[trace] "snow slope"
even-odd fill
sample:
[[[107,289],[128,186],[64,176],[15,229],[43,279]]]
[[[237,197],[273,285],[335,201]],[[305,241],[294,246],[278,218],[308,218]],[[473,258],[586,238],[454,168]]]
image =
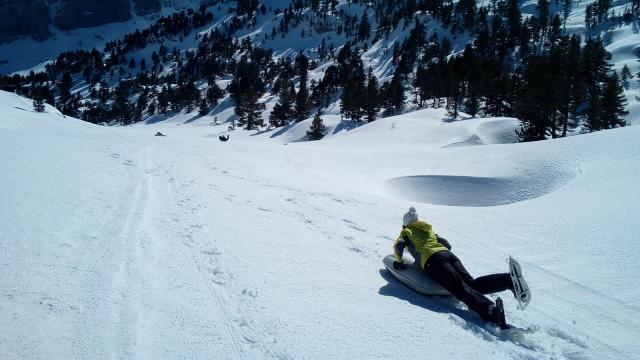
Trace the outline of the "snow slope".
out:
[[[640,307],[636,290],[640,284],[638,229],[640,157],[638,126],[539,143],[513,144],[507,134],[518,124],[512,119],[473,119],[449,123],[438,110],[427,110],[380,120],[356,129],[340,130],[340,120],[333,118],[335,134],[319,142],[298,142],[303,128],[293,127],[286,132],[232,133],[229,143],[217,141],[223,127],[200,124],[165,123],[127,127],[100,127],[65,118],[49,107],[42,115],[31,111],[31,101],[0,91],[0,274],[0,359],[100,358],[205,359],[353,359],[406,358],[408,348],[430,358],[527,359],[633,359],[640,350]],[[506,270],[505,256],[517,256],[533,292],[533,301],[525,311],[519,311],[509,293],[503,293],[508,320],[519,327],[538,329],[529,335],[503,334],[451,299],[419,296],[393,279],[381,264],[400,228],[402,215],[411,205],[445,237],[473,275]],[[152,136],[160,130],[168,137]]]

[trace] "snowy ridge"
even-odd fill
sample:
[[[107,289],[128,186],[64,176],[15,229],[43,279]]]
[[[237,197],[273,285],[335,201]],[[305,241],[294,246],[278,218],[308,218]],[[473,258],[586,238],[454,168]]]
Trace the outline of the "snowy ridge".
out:
[[[0,324],[0,359],[79,358],[194,358],[254,359],[399,358],[398,340],[423,335],[430,356],[446,358],[512,359],[575,359],[594,358],[633,359],[640,350],[640,307],[635,290],[640,286],[636,255],[640,252],[636,214],[640,213],[638,126],[539,143],[509,143],[504,130],[517,124],[511,119],[490,118],[450,122],[434,109],[407,114],[336,133],[324,142],[295,142],[302,134],[295,126],[279,134],[236,132],[226,144],[216,140],[221,126],[173,122],[127,127],[100,127],[65,118],[49,107],[45,113],[29,112],[31,101],[0,91],[0,163],[0,230]],[[420,296],[393,279],[380,262],[389,252],[409,204],[453,244],[453,249],[474,276],[508,269],[504,260],[509,253],[519,259],[534,296],[525,312],[516,311],[516,301],[503,292],[508,321],[519,327],[537,330],[527,334],[501,333],[454,300]],[[497,206],[406,201],[387,181],[408,176],[518,178],[521,183],[510,190],[527,192],[526,183],[553,185],[537,197],[515,195]],[[453,193],[482,194],[486,188],[473,182],[449,183],[444,189],[425,181],[409,189],[450,199]],[[162,131],[167,137],[153,137],[154,131]],[[393,133],[416,134],[406,139]],[[475,136],[482,141],[463,142]]]

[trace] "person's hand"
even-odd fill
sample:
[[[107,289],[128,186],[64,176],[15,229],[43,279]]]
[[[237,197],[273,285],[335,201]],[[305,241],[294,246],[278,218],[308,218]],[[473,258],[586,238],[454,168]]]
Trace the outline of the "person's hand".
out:
[[[406,269],[406,265],[402,262],[394,261],[393,266],[394,269],[399,271],[402,270]]]

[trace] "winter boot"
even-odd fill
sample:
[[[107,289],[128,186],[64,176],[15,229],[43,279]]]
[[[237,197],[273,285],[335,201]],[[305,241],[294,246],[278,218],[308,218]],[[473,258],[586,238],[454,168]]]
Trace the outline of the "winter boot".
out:
[[[507,320],[505,319],[504,312],[504,305],[501,298],[497,298],[496,301],[495,310],[494,308],[495,314],[495,322],[499,327],[500,325],[500,329],[508,329],[510,325],[507,325]]]
[[[492,321],[496,324],[502,329],[508,329],[509,325],[506,322],[503,303],[502,298],[498,297],[495,302],[495,304],[490,310],[491,315],[492,317]]]

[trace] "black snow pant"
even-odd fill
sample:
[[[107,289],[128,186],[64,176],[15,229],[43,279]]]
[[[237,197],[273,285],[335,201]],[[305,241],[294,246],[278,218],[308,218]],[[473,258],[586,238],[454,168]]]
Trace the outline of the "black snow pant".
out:
[[[489,299],[482,295],[507,290],[513,290],[513,286],[511,278],[508,273],[493,274],[476,278],[474,279],[464,267],[459,259],[451,251],[439,251],[430,256],[425,266],[425,271],[435,280],[459,300],[466,304],[470,309],[474,311],[487,321],[496,322],[495,314],[490,313],[490,307],[495,304]]]

